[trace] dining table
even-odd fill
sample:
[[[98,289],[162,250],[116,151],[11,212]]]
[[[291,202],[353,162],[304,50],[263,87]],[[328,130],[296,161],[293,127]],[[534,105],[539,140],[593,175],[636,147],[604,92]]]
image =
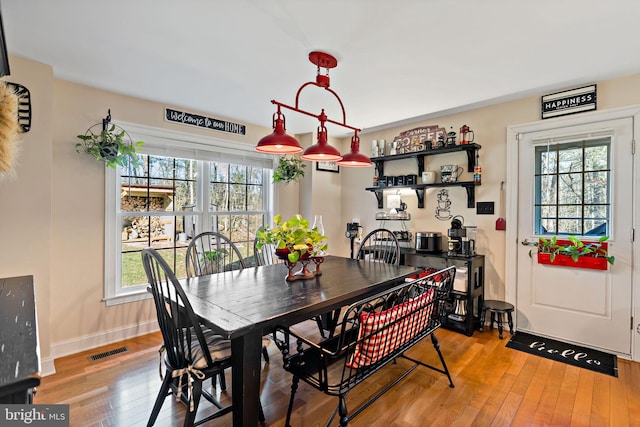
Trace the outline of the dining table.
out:
[[[185,279],[181,281],[186,294],[200,322],[231,341],[232,357],[232,406],[233,426],[258,426],[262,344],[262,336],[270,333],[278,326],[285,328],[345,306],[388,289],[416,272],[416,268],[327,255],[321,265],[321,274],[305,280],[287,281],[288,269],[284,263],[247,268]]]

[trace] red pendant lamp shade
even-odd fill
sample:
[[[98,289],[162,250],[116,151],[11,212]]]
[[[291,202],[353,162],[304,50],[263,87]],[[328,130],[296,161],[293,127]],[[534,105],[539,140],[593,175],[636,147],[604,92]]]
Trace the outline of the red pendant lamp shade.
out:
[[[279,106],[277,112],[273,116],[273,122],[274,132],[262,138],[255,147],[256,151],[272,154],[292,154],[301,152],[303,150],[298,141],[294,138],[286,134],[285,129],[285,120],[284,115],[282,115]]]
[[[360,129],[347,124],[344,106],[338,94],[330,88],[329,69],[337,67],[338,62],[335,57],[325,52],[314,51],[309,54],[309,61],[317,66],[317,73],[316,80],[305,83],[298,89],[294,107],[274,100],[270,101],[279,108],[274,116],[273,122],[274,132],[260,140],[256,147],[257,151],[274,154],[289,154],[301,152],[302,148],[296,139],[286,134],[284,117],[280,112],[281,107],[298,113],[317,118],[321,122],[318,131],[318,142],[305,150],[301,157],[304,161],[312,161],[336,162],[340,165],[348,167],[363,167],[372,166],[370,159],[359,152],[359,142],[358,133]],[[300,94],[306,86],[314,86],[324,89],[335,97],[340,106],[342,114],[342,121],[333,120],[328,118],[324,110],[318,115],[300,108],[299,104]],[[343,157],[337,149],[328,144],[325,123],[329,123],[347,128],[355,131],[355,135],[352,139],[351,152]],[[326,74],[321,74],[321,68],[326,69]]]
[[[360,153],[359,148],[360,142],[359,137],[356,132],[351,141],[351,151],[347,154],[339,161],[336,163],[340,166],[349,167],[369,167],[373,166],[373,165],[369,157]]]
[[[328,144],[327,139],[327,131],[323,123],[318,129],[318,142],[315,144],[307,148],[301,156],[302,160],[313,161],[335,162],[343,158],[342,156],[336,148]]]

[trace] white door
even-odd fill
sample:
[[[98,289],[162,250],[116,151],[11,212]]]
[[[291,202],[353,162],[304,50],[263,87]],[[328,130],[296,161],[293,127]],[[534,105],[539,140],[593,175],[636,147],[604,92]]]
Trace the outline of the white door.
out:
[[[562,127],[520,134],[518,140],[518,212],[517,235],[518,239],[517,262],[517,329],[625,355],[631,355],[632,261],[633,164],[632,145],[633,123],[631,117]],[[583,241],[596,240],[601,232],[609,236],[609,254],[615,256],[615,264],[606,271],[538,264],[534,247],[523,245],[528,241],[536,241],[541,236],[549,237],[558,232],[560,238],[573,234],[581,236]],[[602,160],[603,154],[609,160]],[[528,255],[533,248],[533,256]]]

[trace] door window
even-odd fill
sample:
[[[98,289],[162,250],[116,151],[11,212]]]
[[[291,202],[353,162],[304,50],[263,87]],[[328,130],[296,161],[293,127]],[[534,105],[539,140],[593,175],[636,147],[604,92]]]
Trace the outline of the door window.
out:
[[[534,233],[538,235],[608,235],[611,228],[610,219],[610,180],[611,176],[610,157],[611,141],[608,137],[598,139],[539,145],[535,147],[535,178]]]

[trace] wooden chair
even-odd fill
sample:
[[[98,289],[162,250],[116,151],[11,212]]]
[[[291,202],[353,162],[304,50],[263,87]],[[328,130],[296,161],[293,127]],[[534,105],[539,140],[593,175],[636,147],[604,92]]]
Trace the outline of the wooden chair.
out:
[[[254,245],[253,247],[255,263],[256,266],[273,265],[282,262],[275,254],[275,249],[274,245],[268,244],[264,244],[259,250],[257,247],[257,237],[254,241]]]
[[[369,262],[378,262],[396,265],[400,265],[400,248],[398,240],[392,231],[383,228],[379,228],[373,230],[365,236],[359,246],[355,259],[360,259]],[[325,337],[324,330],[329,331],[329,337],[332,337],[338,324],[341,310],[335,310],[332,312],[323,314],[317,318],[318,326],[320,328],[321,336]]]
[[[187,276],[191,277],[227,271],[242,269],[246,267],[245,261],[235,244],[227,237],[217,232],[208,231],[199,234],[192,239],[187,248],[186,259],[186,266]]]
[[[233,242],[225,236],[217,232],[206,231],[197,235],[192,239],[187,248],[186,259],[186,269],[188,277],[192,277],[221,272],[226,271],[240,270],[247,267],[246,263],[239,250]],[[263,338],[263,357],[265,362],[269,363],[269,358],[267,347],[270,343],[269,338]],[[224,381],[224,376],[221,376],[221,381]]]
[[[164,343],[161,351],[164,355],[165,372],[161,387],[147,425],[152,426],[155,422],[167,395],[174,393],[187,404],[187,412],[185,417],[184,426],[195,426],[228,413],[233,409],[229,406],[223,407],[202,385],[205,380],[224,374],[224,369],[231,367],[231,341],[202,328],[179,282],[165,260],[152,247],[142,250],[143,265],[151,287],[159,324]],[[201,395],[218,408],[216,412],[196,423],[195,419]],[[265,420],[260,406],[260,420]]]
[[[373,230],[366,235],[360,244],[355,258],[373,262],[379,262],[396,265],[400,265],[400,246],[396,237],[392,231],[383,228],[379,228]]]

